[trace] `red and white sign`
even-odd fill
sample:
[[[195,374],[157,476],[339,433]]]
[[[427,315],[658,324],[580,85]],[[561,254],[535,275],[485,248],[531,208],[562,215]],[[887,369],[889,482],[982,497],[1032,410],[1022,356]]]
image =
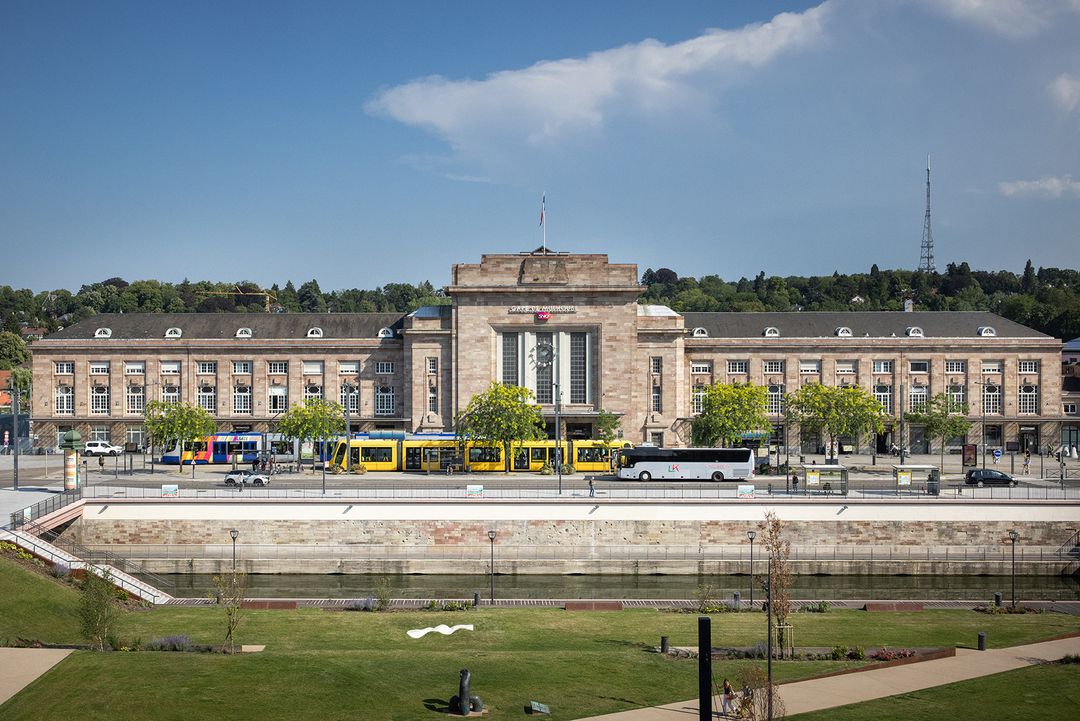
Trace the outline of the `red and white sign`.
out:
[[[534,314],[537,321],[546,321],[550,319],[551,315],[550,311],[539,311]]]

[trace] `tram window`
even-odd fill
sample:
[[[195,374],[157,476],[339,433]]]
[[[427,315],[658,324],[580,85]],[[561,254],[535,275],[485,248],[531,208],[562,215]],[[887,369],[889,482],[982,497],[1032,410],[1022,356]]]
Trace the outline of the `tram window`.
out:
[[[386,447],[364,447],[362,450],[362,462],[392,462],[392,448]]]
[[[470,463],[476,463],[499,462],[501,458],[501,449],[494,447],[473,447],[469,449],[469,459]]]
[[[591,447],[593,448],[577,448],[577,461],[580,463],[596,463],[605,462],[607,458],[607,448]]]
[[[543,447],[532,447],[531,450],[531,457],[532,461],[541,462],[546,462],[547,458],[547,449]]]

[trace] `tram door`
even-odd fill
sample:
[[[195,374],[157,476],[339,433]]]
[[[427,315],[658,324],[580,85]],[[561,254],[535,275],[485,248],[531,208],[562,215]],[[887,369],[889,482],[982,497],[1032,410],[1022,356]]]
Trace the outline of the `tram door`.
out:
[[[422,448],[418,447],[407,447],[405,450],[405,470],[410,471],[416,471],[421,470],[421,466]]]

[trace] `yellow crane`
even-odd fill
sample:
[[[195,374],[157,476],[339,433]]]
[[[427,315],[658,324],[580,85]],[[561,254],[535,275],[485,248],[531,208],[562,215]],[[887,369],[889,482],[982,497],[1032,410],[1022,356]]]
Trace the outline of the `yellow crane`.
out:
[[[199,291],[200,294],[209,295],[244,296],[259,296],[263,298],[265,312],[271,312],[271,300],[277,303],[277,297],[273,294],[267,291],[242,291],[237,284],[234,291]]]

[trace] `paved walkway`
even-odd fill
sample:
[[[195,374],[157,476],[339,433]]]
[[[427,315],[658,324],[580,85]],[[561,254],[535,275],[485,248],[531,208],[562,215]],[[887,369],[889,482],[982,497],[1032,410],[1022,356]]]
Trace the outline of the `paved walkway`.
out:
[[[959,648],[955,657],[784,684],[778,687],[788,716],[891,696],[1017,669],[1058,659],[1068,654],[1080,654],[1080,637],[1071,638],[981,652]],[[697,717],[699,703],[695,700],[592,717],[579,721],[686,721]],[[721,708],[719,698],[714,698],[714,712]]]
[[[63,649],[8,648],[0,647],[0,668],[5,669],[0,676],[0,705],[12,697],[71,653],[71,650]]]

